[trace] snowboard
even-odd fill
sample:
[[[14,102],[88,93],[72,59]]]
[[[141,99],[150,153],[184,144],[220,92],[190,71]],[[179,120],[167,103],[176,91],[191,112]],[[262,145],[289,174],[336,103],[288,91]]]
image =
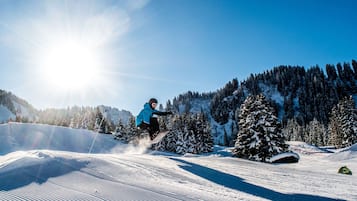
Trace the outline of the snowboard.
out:
[[[169,132],[170,131],[163,131],[159,133],[155,136],[155,137],[151,142],[151,144],[155,144],[161,141]]]

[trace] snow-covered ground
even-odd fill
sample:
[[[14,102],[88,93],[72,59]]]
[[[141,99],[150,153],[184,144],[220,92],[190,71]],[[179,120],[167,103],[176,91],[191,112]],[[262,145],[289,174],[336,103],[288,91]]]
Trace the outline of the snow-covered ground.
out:
[[[291,142],[292,149],[298,152],[300,156],[300,163],[290,164],[266,164],[230,157],[229,148],[215,147],[215,152],[211,154],[197,155],[188,154],[183,156],[162,152],[148,151],[143,148],[121,143],[115,140],[109,135],[97,134],[89,131],[42,125],[12,123],[0,125],[0,200],[166,200],[305,200],[357,200],[356,188],[357,184],[357,145],[334,153],[319,149],[300,142]],[[345,165],[355,174],[353,176],[337,174],[338,168]]]

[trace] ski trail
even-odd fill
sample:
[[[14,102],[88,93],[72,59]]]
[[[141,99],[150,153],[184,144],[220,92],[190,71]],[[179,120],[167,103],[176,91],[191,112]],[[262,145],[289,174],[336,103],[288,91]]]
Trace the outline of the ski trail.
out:
[[[6,191],[2,191],[1,189],[0,193],[0,197],[2,201],[11,201],[15,200],[24,201],[30,200],[30,201],[34,199],[30,199],[26,197],[20,196],[15,193],[11,193]]]

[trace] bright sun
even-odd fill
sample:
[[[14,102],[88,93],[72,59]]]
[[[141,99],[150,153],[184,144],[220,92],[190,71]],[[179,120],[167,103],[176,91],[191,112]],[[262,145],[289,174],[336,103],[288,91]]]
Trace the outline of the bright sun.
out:
[[[53,44],[46,49],[42,56],[44,58],[40,59],[43,61],[42,68],[44,75],[45,79],[53,86],[63,90],[82,90],[88,88],[91,84],[98,73],[99,65],[99,61],[96,54],[95,49],[83,43],[75,41],[67,40],[69,41],[61,41],[57,43]]]

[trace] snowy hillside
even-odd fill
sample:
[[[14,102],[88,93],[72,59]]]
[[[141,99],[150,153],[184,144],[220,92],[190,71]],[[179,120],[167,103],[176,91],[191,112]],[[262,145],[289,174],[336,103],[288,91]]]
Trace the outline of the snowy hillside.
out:
[[[110,124],[112,129],[108,133],[111,131],[113,132],[116,126],[120,123],[124,125],[127,125],[133,116],[130,111],[120,110],[116,108],[102,105],[95,107],[74,106],[60,109],[50,108],[39,110],[36,109],[24,100],[16,96],[10,92],[7,92],[0,89],[0,124],[10,122],[8,121],[25,122],[32,122],[53,125],[58,125],[75,128],[85,128],[91,130],[95,130],[96,119],[99,117],[104,117],[106,121],[102,126],[105,127],[105,124]]]
[[[136,147],[113,140],[111,136],[98,134],[90,131],[42,125],[12,123],[0,125],[0,200],[166,200],[304,200],[357,200],[357,194],[355,188],[357,182],[356,175],[349,176],[337,174],[338,168],[346,164],[354,173],[357,169],[357,157],[349,157],[342,160],[336,160],[331,156],[336,156],[341,153],[316,152],[312,155],[309,147],[305,151],[303,145],[294,143],[290,146],[299,148],[301,159],[299,163],[293,164],[276,165],[254,162],[231,157],[228,149],[216,146],[214,154],[196,155],[186,155],[182,156],[168,153],[143,151],[142,147]],[[357,152],[355,146],[346,151],[353,155]]]
[[[357,144],[354,144],[353,146],[343,149],[336,153],[330,156],[329,157],[330,160],[343,161],[349,160],[353,160],[357,159]]]
[[[27,120],[28,121],[35,121],[36,119],[36,110],[28,103],[24,100],[16,96],[9,92],[4,91],[0,89],[0,123],[3,123],[8,121],[9,120],[15,120],[16,116]]]
[[[190,113],[196,114],[202,112],[203,112],[206,114],[210,114],[210,99],[196,98],[194,98],[188,102],[184,103],[178,103],[176,107],[178,108],[178,112],[181,114],[189,112]]]
[[[73,129],[62,127],[52,126],[37,124],[31,124],[12,123],[8,124],[4,124],[0,125],[0,154],[6,154],[15,151],[20,151],[43,149],[63,151],[68,151],[82,153],[100,153],[109,152],[110,148],[116,146],[117,142],[112,140],[112,136],[100,136],[93,132],[82,129]]]
[[[102,106],[98,106],[103,115],[106,119],[108,119],[116,125],[118,125],[118,124],[120,120],[122,124],[126,125],[128,124],[130,119],[133,115],[132,116],[131,112],[124,110],[119,110],[119,109],[101,105]]]
[[[0,105],[0,123],[2,123],[6,122],[10,119],[14,119],[16,118],[15,114],[14,114],[6,107],[2,105]]]

